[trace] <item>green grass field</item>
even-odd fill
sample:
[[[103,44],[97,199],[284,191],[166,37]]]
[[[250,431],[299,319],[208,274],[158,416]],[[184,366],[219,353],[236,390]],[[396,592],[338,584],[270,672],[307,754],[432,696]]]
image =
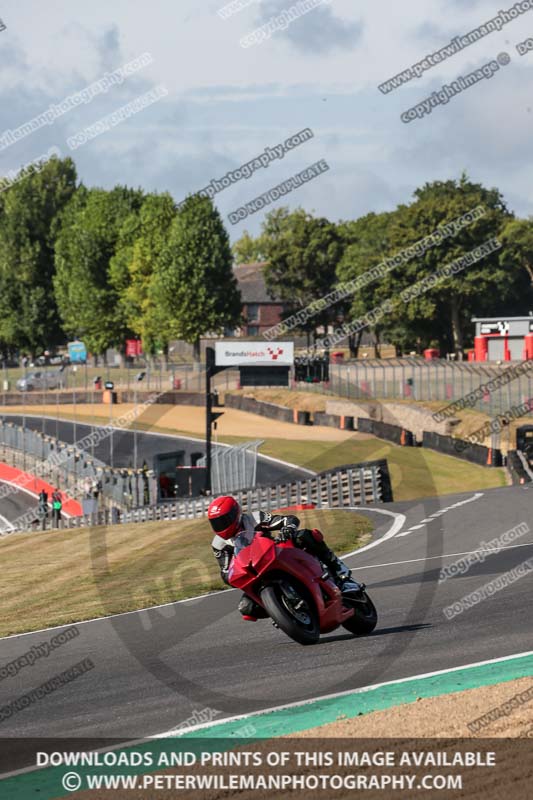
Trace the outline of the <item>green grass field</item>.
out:
[[[0,558],[2,565],[0,580],[0,636],[64,624],[169,602],[224,588],[210,545],[212,533],[205,519],[183,522],[159,522],[76,529],[41,533],[13,534],[0,540]],[[329,545],[339,553],[351,551],[369,540],[372,525],[366,517],[341,511],[306,511],[299,514],[302,527],[318,527],[323,531]]]

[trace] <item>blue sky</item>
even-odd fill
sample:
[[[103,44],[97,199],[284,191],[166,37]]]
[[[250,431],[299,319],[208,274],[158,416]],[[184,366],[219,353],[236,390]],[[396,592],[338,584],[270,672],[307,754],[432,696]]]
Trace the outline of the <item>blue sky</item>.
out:
[[[533,96],[531,92],[532,52],[519,57],[515,45],[533,34],[533,9],[387,96],[378,91],[377,85],[491,18],[512,3],[469,0],[366,0],[330,0],[304,14],[264,42],[243,49],[240,39],[292,5],[291,0],[258,0],[226,20],[216,13],[225,0],[151,0],[92,0],[88,3],[59,0],[3,0],[0,15],[7,29],[0,32],[0,133],[18,127],[49,107],[147,51],[153,58],[152,63],[112,88],[0,152],[0,174],[6,174],[55,147],[74,158],[84,184],[109,188],[118,183],[171,193],[177,202],[304,128],[311,128],[316,136],[284,157],[214,197],[233,240],[246,229],[256,234],[266,211],[278,205],[299,206],[333,220],[356,218],[370,211],[391,210],[398,202],[408,202],[414,189],[427,181],[459,177],[465,169],[473,179],[501,189],[511,209],[521,216],[529,216],[533,197],[533,163],[529,157],[533,130]],[[449,82],[479,67],[503,52],[510,54],[511,63],[423,118],[405,125],[399,115]],[[325,159],[331,169],[238,225],[230,225],[227,214],[320,159]],[[71,153],[66,139],[159,85],[169,90],[164,97]]]

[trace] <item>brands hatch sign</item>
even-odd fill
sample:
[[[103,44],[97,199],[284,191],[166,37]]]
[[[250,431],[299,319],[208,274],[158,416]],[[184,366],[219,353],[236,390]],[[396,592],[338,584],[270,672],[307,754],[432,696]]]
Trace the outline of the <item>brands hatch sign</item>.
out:
[[[258,365],[285,366],[294,364],[294,342],[276,342],[265,344],[258,342],[224,342],[215,342],[215,362],[217,366],[235,366]]]

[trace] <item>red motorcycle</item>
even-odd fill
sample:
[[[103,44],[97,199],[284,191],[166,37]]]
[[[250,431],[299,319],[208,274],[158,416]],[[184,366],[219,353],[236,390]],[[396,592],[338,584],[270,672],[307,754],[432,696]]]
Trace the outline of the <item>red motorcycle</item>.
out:
[[[291,539],[272,539],[270,535],[258,531],[249,545],[241,549],[235,556],[229,568],[228,577],[230,585],[243,591],[264,609],[276,625],[295,641],[304,645],[317,643],[321,633],[328,633],[341,626],[356,636],[371,634],[377,623],[377,612],[363,585],[350,580],[346,582],[346,590],[341,592],[330,574],[316,558],[294,545]]]

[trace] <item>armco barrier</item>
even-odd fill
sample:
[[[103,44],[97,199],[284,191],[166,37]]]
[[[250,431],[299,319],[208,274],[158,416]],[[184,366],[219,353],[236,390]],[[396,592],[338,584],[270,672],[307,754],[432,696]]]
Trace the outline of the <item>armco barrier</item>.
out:
[[[357,431],[369,433],[379,438],[384,439],[398,445],[405,446],[413,446],[416,441],[412,432],[407,430],[402,427],[372,419],[366,418],[357,418]]]
[[[311,414],[309,411],[305,411],[293,409],[293,421],[295,424],[306,425],[312,425]]]
[[[529,483],[533,480],[527,470],[528,468],[523,455],[516,450],[509,450],[507,453],[507,459],[506,466],[514,485],[519,485]]]
[[[250,397],[227,393],[225,397],[225,406],[285,422],[303,425],[321,425],[338,428],[349,431],[354,430],[354,417],[329,414],[322,412],[314,412],[312,421],[310,412],[291,408],[254,399]]]
[[[473,444],[448,436],[441,435],[433,432],[424,432],[423,437],[423,446],[443,453],[454,457],[461,458],[470,462],[485,466],[492,466],[496,467],[501,466],[503,462],[501,450],[489,448],[479,444]]]
[[[37,392],[0,392],[0,402],[4,405],[23,405],[28,406],[84,404],[94,403],[98,404],[103,402],[104,392],[100,391],[68,390]],[[135,392],[131,390],[117,390],[118,401],[124,403],[136,403],[140,404],[147,402],[149,397],[151,403],[163,404],[200,406],[205,405],[205,394],[200,392],[168,391],[160,393],[144,391]]]
[[[123,390],[119,392],[119,398],[122,403],[134,403],[136,400],[140,404],[144,402],[150,397],[156,397],[151,402],[158,404],[182,405],[205,406],[205,394],[199,392],[169,391],[158,394],[154,392],[138,392],[136,397],[134,392],[130,390]]]
[[[251,511],[274,510],[311,503],[317,508],[345,508],[353,506],[362,506],[379,502],[387,502],[393,499],[387,462],[383,459],[345,466],[286,484],[254,488],[233,493],[244,509]],[[205,516],[211,498],[200,498],[148,506],[125,512],[116,509],[101,511],[91,515],[74,517],[61,521],[60,528],[75,528],[96,525],[108,525],[163,520],[195,519]]]
[[[353,431],[354,429],[354,420],[353,416],[338,415],[334,414],[329,414],[325,412],[314,412],[313,417],[313,424],[337,428],[342,430]]]
[[[435,432],[423,431],[422,446],[454,457],[463,459],[484,466],[501,467],[503,463],[503,458],[501,450],[487,447],[477,444],[471,444],[450,436],[446,436]],[[401,427],[367,418],[357,418],[357,431],[368,433],[402,446],[412,446],[418,443],[412,432]]]
[[[260,401],[250,397],[228,393],[225,396],[225,406],[229,408],[233,408],[277,420],[290,423],[299,422],[298,411],[296,417],[293,409],[283,406],[271,403]],[[301,424],[305,424],[303,415]]]
[[[379,482],[380,486],[381,502],[392,502],[394,498],[388,463],[386,459],[379,459],[370,461],[338,466],[335,471],[342,473],[349,470],[374,469],[379,472]],[[325,471],[319,475],[327,475],[330,471]]]

